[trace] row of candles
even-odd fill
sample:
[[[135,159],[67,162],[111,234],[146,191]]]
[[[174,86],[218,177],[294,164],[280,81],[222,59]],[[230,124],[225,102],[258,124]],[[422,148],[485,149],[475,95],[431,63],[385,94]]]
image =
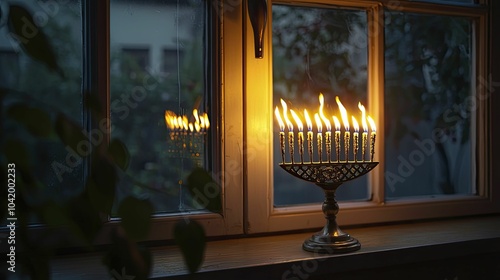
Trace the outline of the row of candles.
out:
[[[320,92],[319,99],[320,106],[318,112],[314,114],[314,118],[317,129],[316,137],[317,147],[317,152],[319,159],[319,163],[323,163],[323,123],[326,129],[325,136],[325,142],[327,162],[340,162],[341,144],[341,127],[340,122],[337,116],[331,116],[335,127],[334,136],[334,144],[336,156],[335,160],[332,159],[332,143],[331,138],[332,128],[330,120],[324,115],[324,96]],[[294,163],[294,125],[290,119],[288,111],[294,121],[298,131],[298,143],[300,163],[304,163],[304,140],[303,121],[293,109],[288,110],[287,103],[281,98],[282,113],[276,105],[275,114],[280,130],[280,143],[282,163],[285,163],[285,123],[288,130],[288,144],[291,162]],[[363,129],[361,136],[361,161],[365,162],[368,139],[368,122],[370,125],[370,157],[369,161],[373,161],[375,149],[376,131],[376,126],[374,121],[371,117],[366,115],[365,107],[359,102],[358,107],[361,112],[361,121]],[[350,135],[351,137],[350,125],[347,111],[337,95],[336,100],[344,127],[344,160],[349,162]],[[312,121],[306,109],[304,109],[304,116],[307,127],[307,140],[306,138],[307,153],[312,164],[313,162],[313,128]],[[359,140],[359,126],[356,118],[352,115],[352,122],[354,130],[353,135],[353,151],[354,161],[358,162]]]
[[[200,157],[207,132],[210,126],[210,122],[207,113],[199,113],[197,109],[194,109],[190,118],[185,115],[178,115],[172,111],[169,110],[165,111],[165,123],[169,131],[170,141],[167,150],[167,152],[176,156],[183,157],[183,152],[188,152],[193,157]]]
[[[210,126],[209,119],[207,113],[199,113],[197,109],[194,109],[192,113],[193,114],[194,122],[189,121],[188,117],[184,115],[179,116],[172,111],[168,110],[165,111],[165,122],[170,131],[176,133],[176,132],[185,133],[205,132]]]

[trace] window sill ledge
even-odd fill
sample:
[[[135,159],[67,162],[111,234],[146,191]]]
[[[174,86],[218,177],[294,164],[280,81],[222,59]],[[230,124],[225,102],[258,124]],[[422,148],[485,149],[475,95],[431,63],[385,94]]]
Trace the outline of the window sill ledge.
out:
[[[361,250],[352,253],[335,255],[322,255],[306,252],[301,249],[302,243],[312,233],[305,233],[274,236],[244,238],[207,242],[205,260],[199,272],[191,277],[187,273],[179,249],[173,246],[151,248],[154,260],[151,278],[156,279],[195,279],[259,279],[309,279],[329,275],[346,275],[346,273],[381,269],[419,263],[442,261],[449,259],[465,258],[469,264],[469,256],[500,256],[500,215],[491,216],[418,222],[401,224],[351,228],[346,231],[361,242],[362,246]],[[102,265],[100,255],[88,255],[64,256],[53,261],[53,279],[104,279],[109,276]],[[500,269],[493,266],[495,276],[500,278]]]

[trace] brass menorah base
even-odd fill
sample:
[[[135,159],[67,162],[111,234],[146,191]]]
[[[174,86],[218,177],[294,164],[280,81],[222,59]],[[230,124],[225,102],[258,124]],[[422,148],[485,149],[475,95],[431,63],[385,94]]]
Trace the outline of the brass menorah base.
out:
[[[309,163],[285,163],[279,164],[283,169],[294,176],[315,184],[323,189],[325,193],[325,199],[322,206],[322,210],[327,221],[323,229],[315,234],[304,242],[302,246],[304,250],[317,253],[329,254],[344,253],[355,251],[360,249],[361,245],[359,241],[341,230],[336,221],[336,216],[339,211],[339,207],[335,198],[335,193],[338,187],[343,183],[361,176],[367,173],[377,166],[378,162],[341,162]]]

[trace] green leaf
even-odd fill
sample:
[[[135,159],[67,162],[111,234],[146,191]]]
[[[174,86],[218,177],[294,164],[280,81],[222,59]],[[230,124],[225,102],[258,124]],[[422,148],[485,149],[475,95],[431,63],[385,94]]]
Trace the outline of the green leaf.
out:
[[[117,139],[113,139],[109,145],[108,150],[108,151],[116,165],[124,171],[126,170],[129,164],[130,160],[130,156],[129,152],[127,148],[123,142]]]
[[[34,59],[43,63],[50,69],[54,71],[64,79],[64,73],[59,66],[57,60],[56,55],[45,34],[35,23],[31,14],[27,9],[19,5],[10,5],[9,10],[8,25],[11,37],[17,42],[18,42],[27,55]]]
[[[217,213],[221,212],[222,206],[221,189],[219,185],[213,180],[211,176],[207,171],[202,168],[195,168],[188,176],[187,181],[187,185],[190,192],[192,196],[194,201],[202,207],[212,212],[216,212]]]
[[[44,111],[38,108],[28,106],[24,104],[18,103],[9,107],[7,111],[7,116],[8,116],[20,123],[33,135],[39,137],[49,137],[53,130],[50,116]]]
[[[58,114],[56,118],[55,125],[55,129],[57,134],[63,143],[71,148],[72,150],[82,154],[78,154],[83,157],[90,153],[90,147],[91,143],[85,136],[82,131],[84,131],[82,127],[71,120],[63,114]]]
[[[189,271],[192,273],[196,272],[200,267],[203,261],[204,257],[205,249],[206,245],[205,234],[203,227],[198,223],[194,220],[184,219],[177,222],[174,228],[174,235],[175,241],[180,248]]]
[[[143,239],[147,237],[149,233],[151,225],[151,216],[154,210],[152,205],[149,200],[141,200],[130,196],[123,199],[119,206],[118,211],[118,216],[122,217],[121,223],[126,232],[128,236],[135,240]]]

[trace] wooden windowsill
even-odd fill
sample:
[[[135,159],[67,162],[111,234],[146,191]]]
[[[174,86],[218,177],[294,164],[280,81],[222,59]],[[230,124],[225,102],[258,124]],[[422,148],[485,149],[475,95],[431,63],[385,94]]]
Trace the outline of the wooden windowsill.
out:
[[[151,277],[157,279],[224,279],[307,279],[303,277],[340,273],[414,263],[440,260],[482,254],[492,254],[500,255],[500,215],[451,219],[346,229],[346,231],[361,242],[362,246],[361,250],[352,253],[335,255],[320,255],[303,251],[301,247],[302,243],[311,233],[290,234],[274,236],[242,238],[208,242],[206,250],[205,260],[201,269],[194,277],[189,278],[179,250],[176,246],[168,246],[151,248],[154,261]],[[52,262],[53,279],[110,279],[101,262],[101,255],[94,254],[58,257]]]

